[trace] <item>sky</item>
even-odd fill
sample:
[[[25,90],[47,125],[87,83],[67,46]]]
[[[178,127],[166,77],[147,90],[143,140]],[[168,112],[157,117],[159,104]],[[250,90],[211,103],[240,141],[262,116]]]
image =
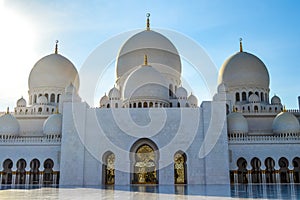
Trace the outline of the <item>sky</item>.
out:
[[[0,60],[0,111],[15,107],[17,99],[22,96],[28,100],[28,77],[31,69],[40,58],[54,52],[55,41],[59,39],[59,52],[73,62],[79,72],[89,56],[97,47],[113,37],[125,32],[145,28],[146,13],[151,13],[151,28],[155,30],[163,29],[175,31],[190,38],[203,48],[218,69],[227,58],[239,50],[239,38],[243,38],[243,50],[257,56],[263,61],[269,70],[270,78],[270,98],[275,94],[279,96],[288,109],[298,108],[297,98],[300,94],[299,87],[297,83],[300,71],[300,1],[258,0],[241,1],[237,0],[213,0],[181,1],[177,0],[169,1],[105,1],[97,0],[83,1],[75,0],[71,1],[65,0],[0,0],[0,51],[1,55]],[[198,80],[193,80],[193,72],[187,61],[183,61],[183,78],[189,85],[189,92],[194,92],[200,101],[211,100],[211,96],[205,93],[205,85]],[[98,102],[102,95],[113,87],[115,74],[114,64],[111,64],[96,89],[94,99],[93,106],[98,106]]]

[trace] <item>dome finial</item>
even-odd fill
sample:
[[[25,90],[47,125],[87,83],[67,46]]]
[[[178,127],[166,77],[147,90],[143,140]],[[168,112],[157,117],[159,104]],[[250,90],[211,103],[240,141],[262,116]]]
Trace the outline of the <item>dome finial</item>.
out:
[[[142,65],[147,66],[148,64],[148,59],[146,53],[144,56],[144,64]]]
[[[147,19],[146,30],[149,31],[150,29],[150,21],[149,16],[150,18],[150,13],[147,13],[146,15]]]
[[[283,108],[283,112],[287,112],[286,107],[284,104]]]
[[[243,52],[242,42],[242,38],[240,38],[240,52]]]
[[[7,110],[6,114],[9,114],[9,107],[7,107]]]
[[[58,42],[60,41],[56,40],[55,43],[56,43],[55,46],[55,54],[58,54]]]

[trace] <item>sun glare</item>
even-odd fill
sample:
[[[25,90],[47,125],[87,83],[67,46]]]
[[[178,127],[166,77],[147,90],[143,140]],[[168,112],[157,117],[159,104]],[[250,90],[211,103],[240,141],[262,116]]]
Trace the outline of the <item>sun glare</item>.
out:
[[[34,48],[36,39],[34,27],[32,23],[24,16],[20,15],[17,11],[11,10],[4,5],[3,1],[0,1],[0,24],[1,28],[0,35],[0,42],[1,46],[0,51],[1,58],[0,62],[1,70],[1,77],[0,82],[2,86],[0,89],[1,98],[0,96],[0,106],[1,104],[0,110],[3,111],[3,107],[8,107],[6,106],[14,107],[16,100],[22,96],[27,99],[27,92],[28,88],[27,83],[28,73],[29,73],[35,58]]]

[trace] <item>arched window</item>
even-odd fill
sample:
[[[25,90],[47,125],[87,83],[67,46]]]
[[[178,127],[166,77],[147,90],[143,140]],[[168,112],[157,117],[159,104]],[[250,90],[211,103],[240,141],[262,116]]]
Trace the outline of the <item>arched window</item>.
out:
[[[290,181],[289,175],[289,171],[288,167],[289,163],[287,159],[283,157],[279,159],[278,163],[280,167],[279,171],[280,177],[280,183],[289,183]]]
[[[236,95],[236,100],[237,102],[240,101],[240,95],[237,91],[236,93],[235,97]]]
[[[153,106],[153,102],[150,102],[149,105],[150,108],[154,107]]]
[[[42,112],[42,108],[40,106],[38,109],[39,114],[40,113]]]
[[[12,170],[11,170],[13,166],[13,164],[12,160],[8,159],[6,159],[3,163],[2,179],[1,182],[3,184],[12,184]]]
[[[60,97],[61,94],[58,94],[57,97],[57,103],[59,103]]]
[[[246,99],[246,92],[242,92],[242,101],[246,101],[247,97]]]
[[[297,157],[293,159],[293,164],[294,168],[293,173],[294,183],[300,183],[300,158],[298,157]]]
[[[183,152],[179,151],[181,152],[177,152],[174,156],[174,183],[177,184],[186,184],[187,182],[187,178],[186,169],[187,171],[186,162],[186,156]]]
[[[110,104],[107,104],[107,108],[110,108]]]
[[[49,97],[48,93],[44,93],[46,94],[44,96],[47,98],[47,102],[49,102]]]
[[[53,92],[50,97],[50,101],[51,103],[55,103],[55,94]]]
[[[177,102],[177,107],[180,107],[180,102]]]
[[[247,162],[244,158],[240,158],[237,160],[238,172],[238,183],[248,183],[248,179],[247,174],[248,173],[247,168]]]
[[[115,103],[115,108],[118,108],[118,103]]]
[[[136,103],[133,103],[133,108],[136,108]]]
[[[16,178],[15,183],[18,184],[25,184],[26,178],[26,169],[25,171],[26,165],[26,161],[23,159],[21,159],[17,161],[17,165]]]
[[[255,93],[259,98],[259,92],[256,91]]]
[[[33,99],[34,102],[32,103],[36,103],[37,101],[37,96],[38,95],[34,94],[34,101]]]
[[[138,108],[142,108],[142,103],[140,102],[138,102]]]
[[[53,171],[54,163],[52,159],[46,159],[44,162],[43,180],[43,184],[46,185],[54,184],[53,183]]]
[[[251,171],[252,183],[261,183],[262,181],[262,173],[260,168],[261,166],[261,161],[257,158],[256,157],[252,159],[251,162],[252,169]]]
[[[173,96],[173,92],[172,91],[173,87],[171,83],[169,86],[169,96],[172,97]]]
[[[39,184],[39,171],[40,163],[38,159],[33,159],[30,163],[30,169],[31,167],[30,171],[29,182],[31,184]]]
[[[261,92],[260,96],[261,98],[262,103],[264,100],[264,94],[265,93]]]
[[[258,112],[258,106],[256,104],[254,107],[254,111],[257,112]]]
[[[229,106],[230,105],[226,104],[226,114],[229,114]]]
[[[104,184],[109,185],[113,185],[115,182],[115,156],[112,152],[108,152],[104,154],[104,158],[102,168],[104,171],[102,176],[104,180],[103,181]]]
[[[147,108],[148,107],[148,103],[146,102],[144,102],[143,105],[144,108]]]
[[[269,157],[265,160],[265,167],[266,165],[265,173],[266,183],[276,183],[275,172],[275,168],[274,170],[275,163],[273,159]]]

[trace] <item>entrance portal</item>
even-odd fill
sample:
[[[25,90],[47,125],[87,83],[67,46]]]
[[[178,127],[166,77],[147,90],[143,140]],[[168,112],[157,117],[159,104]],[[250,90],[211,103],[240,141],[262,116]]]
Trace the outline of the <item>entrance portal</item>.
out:
[[[137,142],[136,143],[131,150],[132,150],[131,162],[132,166],[132,184],[158,184],[158,169],[157,171],[158,166],[157,162],[158,158],[156,145],[151,141],[147,140],[141,141],[141,140]]]

